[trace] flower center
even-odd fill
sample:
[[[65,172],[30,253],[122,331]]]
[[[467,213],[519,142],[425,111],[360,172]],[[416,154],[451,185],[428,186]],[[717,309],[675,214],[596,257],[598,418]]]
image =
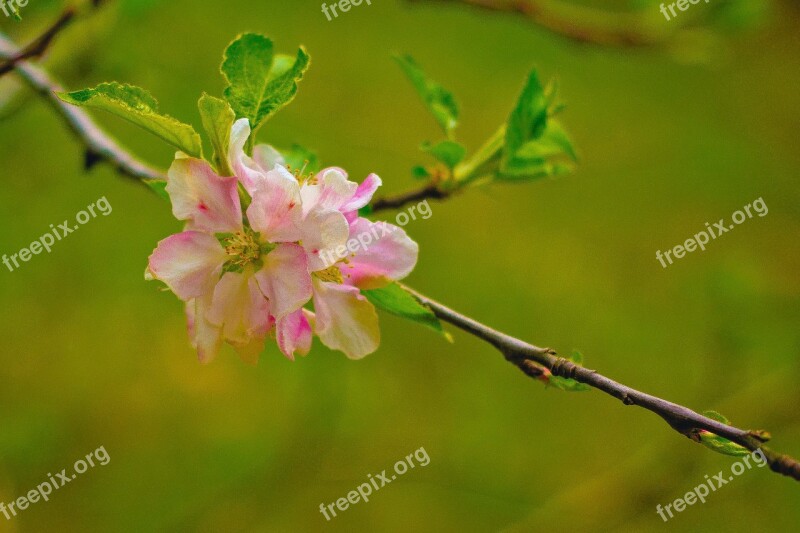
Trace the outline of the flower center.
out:
[[[342,284],[344,280],[341,272],[335,264],[323,270],[314,272],[313,271],[313,275],[322,281],[332,282]]]
[[[219,241],[224,248],[229,258],[224,265],[224,271],[230,271],[239,272],[243,271],[245,267],[252,264],[258,269],[263,265],[261,258],[262,254],[265,255],[275,248],[275,245],[268,243],[261,243],[259,239],[260,235],[249,228],[243,230],[235,233],[220,234],[217,236]]]

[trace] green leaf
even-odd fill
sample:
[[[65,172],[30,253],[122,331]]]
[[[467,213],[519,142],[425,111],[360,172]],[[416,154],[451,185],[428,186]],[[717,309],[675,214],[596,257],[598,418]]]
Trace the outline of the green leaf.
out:
[[[545,161],[550,157],[565,155],[573,161],[577,161],[578,157],[576,152],[568,135],[558,121],[551,119],[540,137],[523,145],[516,153],[514,157],[526,160],[538,160]]]
[[[451,170],[462,161],[466,154],[466,150],[464,146],[457,142],[449,140],[445,140],[433,145],[427,142],[422,144],[420,149],[428,153],[451,169]]]
[[[542,85],[535,71],[530,74],[519,99],[507,122],[505,134],[505,144],[499,170],[496,177],[501,180],[527,180],[562,175],[572,171],[572,163],[578,160],[577,154],[568,135],[559,122],[551,118],[557,107],[554,83],[547,91]]]
[[[711,410],[705,410],[702,414],[707,417],[722,423],[728,425],[730,424],[728,419],[723,415],[718,412]]]
[[[701,444],[714,451],[725,455],[736,456],[742,456],[747,455],[751,452],[746,448],[729,440],[709,432],[704,431],[699,434]]]
[[[703,445],[718,453],[734,456],[742,456],[750,453],[748,449],[727,439],[710,432],[703,430],[698,433],[700,441]],[[710,410],[705,410],[702,414],[707,417],[727,425],[730,424],[729,420],[723,415],[716,411]]]
[[[591,387],[585,384],[579,382],[573,379],[565,378],[557,376],[549,376],[549,385],[553,386],[561,390],[569,392],[582,392],[591,390]]]
[[[436,82],[428,78],[411,56],[400,56],[396,55],[395,58],[425,103],[447,135],[451,138],[453,130],[458,126],[459,107],[453,95]]]
[[[537,138],[543,133],[547,123],[548,100],[543,87],[540,82],[536,71],[532,71],[529,76],[521,95],[507,122],[505,142],[505,152],[508,158],[514,156],[529,140]]]
[[[249,118],[253,136],[261,123],[293,99],[297,91],[297,83],[303,76],[308,67],[310,58],[302,47],[298,51],[296,58],[284,55],[274,56],[272,40],[262,35],[251,33],[246,33],[241,35],[226,48],[221,70],[228,83],[224,91],[224,96],[235,112],[237,118]]]
[[[200,137],[192,127],[173,118],[158,112],[158,103],[146,90],[130,85],[113,82],[100,84],[96,87],[67,93],[56,93],[61,100],[74,105],[105,110],[143,128],[159,137],[180,150],[193,157],[202,157],[202,147]]]
[[[527,181],[544,178],[561,176],[571,173],[573,169],[572,166],[557,162],[551,162],[527,161],[519,159],[514,159],[504,165],[494,178],[500,181]]]
[[[223,100],[204,93],[198,101],[198,106],[203,125],[214,149],[213,161],[218,172],[225,177],[233,174],[229,166],[228,157],[231,129],[235,119],[235,115],[229,104]]]
[[[429,179],[431,175],[428,171],[424,166],[414,166],[412,169],[412,177],[415,179],[424,180]]]
[[[379,289],[361,291],[373,305],[399,317],[408,319],[422,324],[442,334],[452,342],[451,337],[444,330],[439,320],[431,310],[422,304],[412,295],[395,282]]]
[[[287,164],[294,170],[302,171],[305,174],[318,172],[321,168],[319,158],[315,152],[298,144],[293,144],[291,148],[286,150],[280,150]]]

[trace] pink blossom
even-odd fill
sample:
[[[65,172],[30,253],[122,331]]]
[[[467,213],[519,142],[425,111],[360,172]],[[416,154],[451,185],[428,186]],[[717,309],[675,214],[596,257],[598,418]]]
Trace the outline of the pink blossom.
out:
[[[349,181],[343,169],[328,168],[308,178],[290,173],[279,153],[266,145],[255,146],[252,157],[243,152],[251,130],[246,119],[239,119],[232,127],[228,162],[235,175],[231,177],[218,176],[207,162],[178,154],[169,171],[167,188],[176,218],[186,222],[184,231],[161,241],[150,258],[146,277],[163,281],[186,305],[190,337],[203,363],[211,360],[219,351],[223,342],[230,343],[246,361],[256,362],[268,333],[273,330],[280,350],[289,358],[309,352],[313,333],[329,348],[343,351],[349,358],[361,358],[377,349],[380,339],[376,309],[360,291],[378,288],[408,275],[417,263],[418,247],[401,228],[382,222],[373,222],[358,216],[358,210],[367,205],[382,181],[372,173],[360,184]],[[370,245],[330,265],[323,258],[323,251],[340,249],[348,240],[365,232],[375,235]],[[243,216],[241,198],[249,204]],[[313,301],[314,312],[303,307]]]

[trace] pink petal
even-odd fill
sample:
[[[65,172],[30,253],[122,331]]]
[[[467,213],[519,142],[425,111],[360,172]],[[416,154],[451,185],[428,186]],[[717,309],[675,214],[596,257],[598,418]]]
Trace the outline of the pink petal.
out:
[[[301,234],[299,227],[302,214],[302,208],[300,204],[300,191],[298,181],[286,169],[277,165],[275,169],[265,174],[260,188],[256,190],[247,211],[247,217],[253,229],[261,233],[262,237],[270,242],[292,242],[300,240]]]
[[[212,304],[207,314],[208,321],[212,324],[221,327],[225,340],[238,347],[246,346],[256,339],[263,339],[266,334],[268,327],[269,306],[252,275],[247,273],[226,272],[216,285],[213,295]]]
[[[321,270],[330,266],[330,262],[326,259],[328,255],[333,254],[337,248],[345,245],[350,230],[346,219],[343,214],[335,210],[328,210],[324,211],[315,210],[304,219],[301,226],[303,246],[308,254],[308,267],[311,272]]]
[[[254,160],[245,154],[244,147],[251,133],[251,129],[247,118],[241,118],[234,123],[231,130],[228,159],[231,168],[248,193],[252,195],[260,186],[268,169],[261,168]]]
[[[302,247],[292,244],[280,244],[265,256],[262,256],[264,265],[255,275],[261,290],[267,297],[270,303],[270,313],[278,320],[299,309],[310,300],[312,294],[311,279],[308,269],[306,254]]]
[[[173,235],[161,241],[149,259],[148,272],[150,277],[163,281],[183,302],[199,297],[211,291],[218,278],[227,256],[223,248],[215,238],[205,233],[189,231]]]
[[[168,179],[166,190],[172,201],[174,215],[177,219],[188,221],[187,229],[218,233],[238,231],[242,226],[241,208],[235,177],[219,177],[206,161],[190,158],[179,158],[174,160],[168,172]]]
[[[294,354],[306,355],[310,351],[312,340],[312,332],[310,324],[302,308],[278,320],[276,324],[277,340],[280,349],[289,359],[294,360]]]
[[[316,183],[311,184],[307,182],[303,184],[301,191],[304,216],[314,210],[339,210],[356,192],[358,186],[355,182],[347,181],[347,174],[341,169],[332,167],[319,172],[316,177]]]
[[[206,318],[207,309],[210,304],[206,300],[211,299],[207,297],[193,299],[186,303],[186,310],[189,336],[192,345],[196,350],[198,354],[198,358],[201,364],[206,364],[212,361],[220,351],[222,342],[222,335],[220,329],[209,322]]]
[[[264,171],[269,171],[274,169],[276,165],[286,167],[286,162],[282,155],[272,146],[264,144],[259,144],[254,147],[253,152],[253,159],[260,169]]]
[[[368,175],[362,183],[358,187],[355,193],[340,209],[343,213],[348,213],[360,209],[368,204],[371,200],[374,194],[381,185],[383,181],[374,173]]]
[[[398,280],[407,276],[414,268],[417,261],[419,248],[417,243],[410,239],[402,228],[383,222],[372,222],[364,218],[359,218],[350,225],[349,247],[356,254],[350,257],[349,262],[339,265],[345,279],[345,283],[364,289],[372,289],[384,286],[392,280]]]
[[[314,305],[316,313],[316,333],[324,344],[332,349],[341,350],[351,359],[359,359],[376,350],[380,342],[380,333],[377,314],[373,305],[354,287],[314,279]]]

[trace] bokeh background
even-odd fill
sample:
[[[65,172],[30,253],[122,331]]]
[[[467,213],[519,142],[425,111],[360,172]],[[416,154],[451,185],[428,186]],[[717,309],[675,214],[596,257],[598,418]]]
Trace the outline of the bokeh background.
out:
[[[800,300],[800,221],[798,175],[800,11],[795,2],[776,2],[749,27],[734,24],[666,46],[638,49],[587,46],[563,39],[514,15],[492,14],[455,5],[374,0],[328,22],[316,1],[118,1],[71,26],[57,41],[44,64],[72,90],[115,79],[149,88],[167,112],[200,128],[195,105],[201,91],[219,95],[224,84],[217,73],[223,48],[239,31],[267,33],[286,54],[305,43],[313,60],[296,100],[261,129],[261,139],[284,147],[296,141],[316,149],[324,163],[343,166],[358,180],[373,170],[383,176],[385,193],[414,186],[409,169],[426,161],[418,142],[438,139],[437,128],[389,54],[411,52],[432,77],[456,93],[463,107],[459,137],[473,150],[505,119],[531,66],[546,79],[558,77],[567,109],[562,117],[583,157],[575,175],[520,186],[491,186],[433,205],[433,217],[406,226],[422,247],[419,265],[407,283],[472,317],[537,344],[584,352],[587,365],[635,387],[702,410],[715,408],[743,427],[770,429],[775,449],[800,456],[798,371]],[[0,271],[0,501],[9,502],[102,445],[112,458],[8,522],[0,516],[0,531],[751,531],[797,531],[800,485],[762,469],[753,469],[665,524],[654,511],[735,462],[682,438],[645,410],[629,408],[598,392],[572,394],[545,388],[524,376],[487,345],[455,330],[453,345],[411,323],[382,314],[383,340],[380,351],[356,363],[317,344],[308,356],[291,363],[269,345],[257,367],[246,366],[229,350],[209,366],[199,366],[187,340],[179,301],[142,278],[147,257],[159,240],[180,229],[165,202],[102,165],[84,174],[81,147],[47,106],[7,75],[0,82],[0,173],[0,253],[11,254],[104,195],[114,208],[111,216],[98,218],[13,272]],[[654,251],[668,249],[761,196],[770,210],[663,270]],[[431,459],[327,523],[318,510],[422,446]],[[108,115],[96,114],[98,121],[144,159],[164,169],[172,159],[169,147]],[[64,5],[43,0],[25,6],[21,23],[0,19],[0,29],[21,43],[38,34]],[[620,10],[622,2],[593,2],[594,7]],[[637,5],[658,21],[656,4]]]

